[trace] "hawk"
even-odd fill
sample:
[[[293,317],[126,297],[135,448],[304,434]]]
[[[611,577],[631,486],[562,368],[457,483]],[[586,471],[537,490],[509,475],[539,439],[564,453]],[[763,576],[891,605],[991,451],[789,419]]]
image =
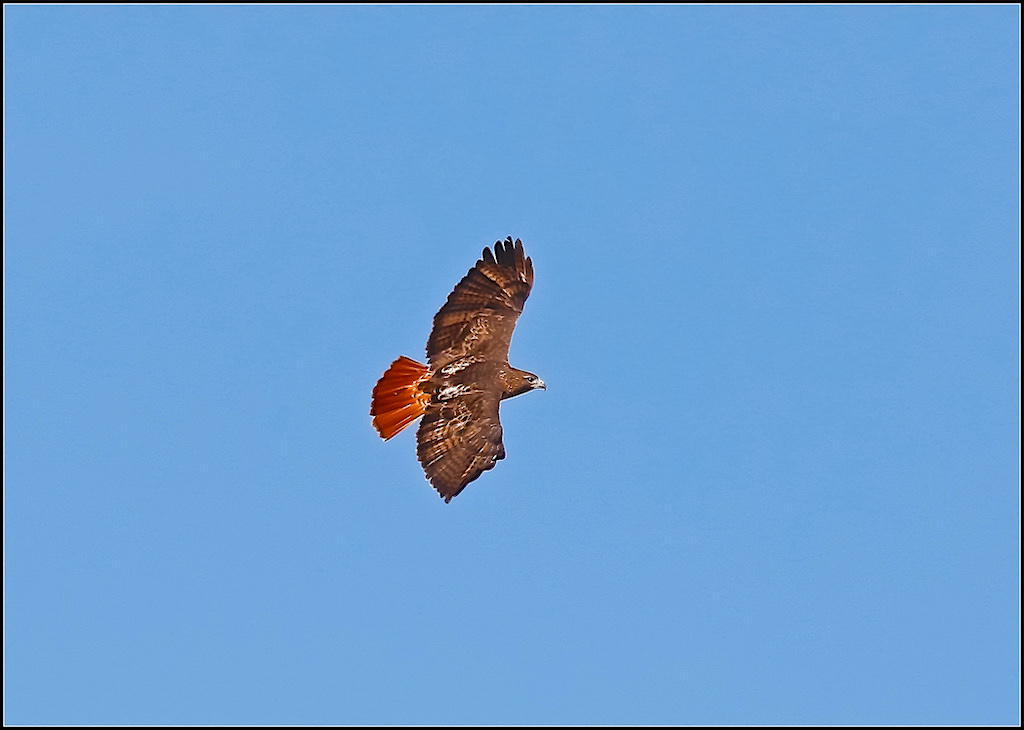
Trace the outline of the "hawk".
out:
[[[543,381],[534,374],[509,366],[508,355],[512,333],[533,285],[534,275],[531,258],[525,256],[521,240],[496,241],[493,252],[484,247],[482,257],[456,286],[434,318],[433,327],[426,346],[427,365],[403,356],[395,360],[373,388],[370,413],[374,427],[385,441],[422,416],[417,433],[417,455],[427,478],[447,504],[470,483],[505,457],[499,413],[500,401],[537,389],[547,389]]]

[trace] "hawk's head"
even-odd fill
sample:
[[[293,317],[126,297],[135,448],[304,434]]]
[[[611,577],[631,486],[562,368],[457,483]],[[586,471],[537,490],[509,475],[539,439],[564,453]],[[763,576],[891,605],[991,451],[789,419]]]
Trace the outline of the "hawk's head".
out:
[[[510,398],[527,392],[534,389],[547,389],[545,384],[537,375],[521,370],[511,368],[504,378],[505,382],[505,389],[502,398]]]

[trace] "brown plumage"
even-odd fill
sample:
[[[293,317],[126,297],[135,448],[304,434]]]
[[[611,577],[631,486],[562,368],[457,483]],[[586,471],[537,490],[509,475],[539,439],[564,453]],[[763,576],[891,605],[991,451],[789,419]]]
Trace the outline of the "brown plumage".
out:
[[[508,365],[508,351],[514,327],[532,287],[534,275],[531,258],[525,256],[521,241],[509,238],[483,250],[482,257],[454,289],[436,315],[426,349],[428,362],[426,366],[403,356],[395,360],[374,388],[370,412],[375,428],[386,441],[422,415],[417,434],[417,454],[429,481],[447,502],[505,456],[499,414],[500,401],[546,385],[536,376]]]

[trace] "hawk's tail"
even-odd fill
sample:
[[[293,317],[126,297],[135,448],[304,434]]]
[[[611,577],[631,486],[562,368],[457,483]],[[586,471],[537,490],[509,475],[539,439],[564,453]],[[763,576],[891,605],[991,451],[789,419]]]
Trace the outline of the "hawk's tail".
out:
[[[373,418],[373,425],[385,441],[391,438],[424,413],[430,398],[420,387],[420,383],[427,378],[428,367],[402,355],[392,363],[373,389],[370,413]]]

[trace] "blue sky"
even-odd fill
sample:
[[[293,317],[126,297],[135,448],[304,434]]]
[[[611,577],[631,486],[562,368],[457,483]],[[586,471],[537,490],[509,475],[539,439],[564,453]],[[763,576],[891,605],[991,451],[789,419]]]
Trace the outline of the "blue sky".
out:
[[[1019,19],[1016,6],[838,7],[5,7],[5,720],[9,723],[507,723],[930,723],[1017,724],[1019,717]],[[537,278],[512,344],[511,363],[541,375],[549,387],[502,405],[507,458],[446,506],[423,479],[411,430],[384,444],[367,417],[371,387],[398,354],[421,358],[433,315],[485,246],[508,235],[523,239]]]

